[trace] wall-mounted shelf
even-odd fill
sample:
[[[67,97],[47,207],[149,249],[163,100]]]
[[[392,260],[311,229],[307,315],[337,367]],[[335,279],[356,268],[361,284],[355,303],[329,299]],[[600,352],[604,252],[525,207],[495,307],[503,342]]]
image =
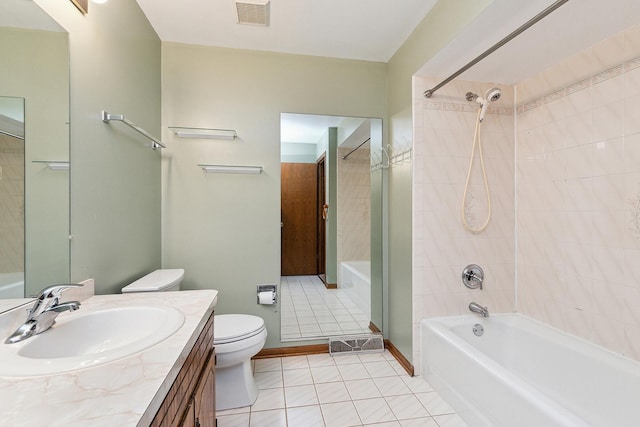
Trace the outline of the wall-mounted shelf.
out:
[[[263,170],[263,166],[247,166],[225,165],[216,165],[198,164],[198,167],[200,167],[204,173],[216,173],[239,174],[261,174]]]
[[[200,128],[182,127],[170,126],[169,128],[178,138],[197,139],[207,139],[230,140],[237,138],[237,134],[235,130],[227,129]]]
[[[54,170],[69,170],[69,161],[61,161],[39,160],[35,160],[31,162],[33,163],[37,163],[46,165],[49,169]]]

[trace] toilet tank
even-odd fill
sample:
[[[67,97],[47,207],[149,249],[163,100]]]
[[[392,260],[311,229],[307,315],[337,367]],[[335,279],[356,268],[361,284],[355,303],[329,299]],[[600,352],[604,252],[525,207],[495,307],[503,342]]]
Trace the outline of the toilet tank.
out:
[[[144,276],[123,288],[121,293],[148,292],[157,292],[176,291],[180,290],[181,282],[184,276],[184,269],[158,269]]]

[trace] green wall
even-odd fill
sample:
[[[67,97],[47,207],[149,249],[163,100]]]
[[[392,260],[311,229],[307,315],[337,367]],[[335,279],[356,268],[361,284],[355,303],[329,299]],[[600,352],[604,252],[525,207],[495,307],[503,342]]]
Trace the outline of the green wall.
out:
[[[101,110],[124,115],[152,134],[160,135],[160,98],[161,54],[160,41],[135,1],[114,0],[102,5],[90,3],[88,15],[82,15],[69,0],[35,0],[43,9],[68,31],[70,56],[71,188],[71,281],[80,281],[90,277],[95,278],[97,293],[117,293],[122,286],[160,266],[161,232],[161,182],[160,153],[145,146],[146,140],[120,123],[108,124],[101,122]]]
[[[280,116],[281,112],[366,117],[386,117],[386,65],[381,63],[248,51],[163,42],[162,69],[163,74],[162,103],[163,138],[169,148],[163,152],[163,266],[168,267],[185,267],[184,287],[189,289],[214,288],[220,291],[217,312],[254,314],[264,317],[268,330],[267,348],[280,346],[280,315],[275,306],[256,305],[256,284],[278,283],[280,271]],[[167,126],[186,126],[236,129],[239,138],[232,141],[179,140],[167,130]],[[265,167],[262,175],[202,174],[198,163],[257,165]]]
[[[388,86],[389,140],[393,146],[404,141],[403,137],[412,140],[412,77],[420,68],[455,36],[457,32],[481,12],[493,0],[440,0],[388,63]],[[388,235],[388,269],[385,275],[388,285],[387,302],[389,322],[385,335],[401,352],[407,359],[412,360],[413,345],[420,345],[412,339],[413,322],[421,319],[413,319],[411,307],[415,302],[412,293],[412,169],[410,164],[389,169],[387,185],[388,191],[387,215]]]

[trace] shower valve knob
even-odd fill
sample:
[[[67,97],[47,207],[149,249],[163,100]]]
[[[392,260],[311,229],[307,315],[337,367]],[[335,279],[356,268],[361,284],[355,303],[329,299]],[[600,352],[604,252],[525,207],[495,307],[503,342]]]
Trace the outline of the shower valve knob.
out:
[[[484,271],[479,265],[471,264],[466,266],[463,270],[462,275],[462,281],[465,286],[470,289],[483,289]]]

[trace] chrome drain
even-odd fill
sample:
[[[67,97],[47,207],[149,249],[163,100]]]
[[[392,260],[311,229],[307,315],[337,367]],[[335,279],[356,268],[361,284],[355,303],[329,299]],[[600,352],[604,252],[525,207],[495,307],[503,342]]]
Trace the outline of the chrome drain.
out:
[[[484,327],[480,324],[475,324],[472,329],[475,336],[482,336],[484,332]]]

